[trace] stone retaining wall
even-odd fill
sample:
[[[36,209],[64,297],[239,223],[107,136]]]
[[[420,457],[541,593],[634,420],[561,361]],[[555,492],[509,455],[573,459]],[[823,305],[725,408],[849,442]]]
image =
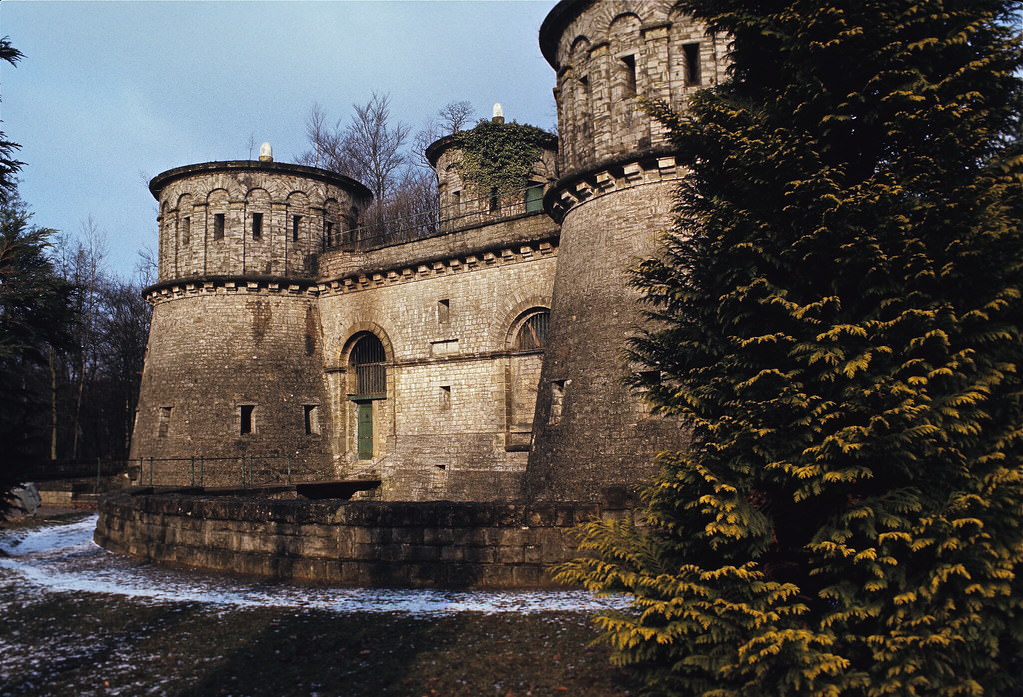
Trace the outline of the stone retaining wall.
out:
[[[546,571],[549,565],[571,558],[577,550],[571,530],[579,523],[601,516],[621,516],[627,512],[603,510],[597,503],[562,503],[552,504],[279,500],[266,498],[220,497],[202,493],[159,493],[149,489],[135,489],[102,498],[95,542],[109,550],[163,563],[329,585],[470,588],[548,587],[556,585]]]

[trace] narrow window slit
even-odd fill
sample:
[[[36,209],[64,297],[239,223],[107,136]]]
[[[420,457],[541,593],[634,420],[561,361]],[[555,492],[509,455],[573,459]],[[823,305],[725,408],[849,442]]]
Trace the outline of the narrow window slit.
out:
[[[320,425],[319,420],[318,405],[308,405],[303,405],[304,413],[304,429],[306,435],[320,435]]]
[[[246,435],[254,432],[254,411],[255,405],[239,405],[239,435]]]
[[[701,84],[700,43],[689,43],[682,46],[685,58],[685,82],[687,86],[696,86]]]
[[[622,56],[621,60],[624,68],[624,98],[630,98],[636,96],[637,90],[637,82],[636,59],[634,55]]]

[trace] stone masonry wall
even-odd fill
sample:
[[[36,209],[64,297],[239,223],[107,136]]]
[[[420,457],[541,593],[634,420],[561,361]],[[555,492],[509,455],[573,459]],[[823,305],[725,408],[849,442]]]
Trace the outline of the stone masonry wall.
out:
[[[705,28],[674,9],[670,0],[596,0],[592,2],[561,2],[549,16],[541,31],[541,47],[557,73],[556,97],[558,105],[560,173],[565,177],[612,159],[618,159],[667,145],[664,128],[642,113],[636,97],[664,100],[678,110],[684,110],[687,97],[691,92],[726,79],[726,37],[708,34]]]
[[[159,280],[229,275],[313,277],[316,273],[316,255],[322,250],[327,237],[334,237],[356,224],[359,211],[369,203],[369,191],[353,180],[315,168],[277,163],[247,162],[215,162],[178,168],[155,177],[151,186],[159,201]],[[257,236],[253,230],[254,214],[262,216],[262,228]],[[223,215],[223,229],[218,231],[216,216]]]
[[[577,524],[597,517],[628,515],[622,511],[605,511],[595,504],[450,503],[446,502],[404,503],[246,499],[183,494],[156,494],[136,490],[104,497],[94,540],[106,549],[164,563],[330,585],[473,588],[542,587],[555,586],[547,571],[550,565],[574,557],[577,546],[572,531]]]
[[[658,252],[658,236],[672,228],[674,193],[682,177],[662,127],[641,111],[639,98],[661,99],[682,111],[691,92],[725,78],[724,41],[674,9],[671,1],[565,0],[552,9],[541,29],[541,50],[557,72],[561,178],[544,199],[549,212],[562,223],[560,258],[554,291],[549,344],[542,371],[534,427],[534,443],[526,478],[526,494],[535,500],[587,500],[643,486],[656,470],[654,461],[659,451],[683,449],[689,444],[685,425],[655,416],[626,382],[644,369],[626,362],[628,339],[640,333],[644,321],[639,295],[629,287],[628,269]],[[657,373],[646,373],[642,379],[658,380]]]
[[[289,461],[296,474],[329,473],[325,437],[305,430],[305,408],[314,407],[323,433],[328,431],[330,415],[325,403],[319,318],[314,298],[304,287],[251,282],[205,282],[170,286],[153,293],[154,307],[131,450],[132,458],[207,458],[203,472],[206,485],[238,484],[238,456],[276,456],[277,475],[283,479]],[[154,463],[154,484],[185,484],[191,481],[191,461]],[[242,433],[242,409],[251,406],[250,433]]]
[[[655,252],[655,234],[670,227],[671,192],[677,182],[656,167],[647,172],[648,180],[610,194],[594,196],[572,207],[564,219],[548,347],[544,360],[534,428],[535,446],[530,456],[527,493],[540,500],[585,500],[599,497],[608,488],[631,486],[649,480],[655,469],[652,461],[659,451],[683,447],[687,436],[676,421],[657,416],[623,380],[638,368],[628,365],[623,354],[629,337],[636,334],[643,321],[637,292],[628,287],[628,268]]]
[[[381,497],[393,500],[493,500],[519,497],[526,460],[533,399],[541,354],[537,351],[515,351],[512,346],[517,321],[531,311],[549,309],[556,259],[556,244],[548,217],[536,214],[538,239],[500,246],[528,221],[522,219],[474,231],[475,251],[439,259],[385,268],[395,251],[390,248],[359,256],[363,268],[380,268],[379,273],[355,274],[322,284],[318,302],[322,319],[332,430],[329,443],[342,478],[382,478]],[[355,391],[348,365],[354,338],[367,331],[379,337],[388,355],[387,398],[373,402],[374,458],[360,461],[356,440],[357,407],[346,398]],[[405,261],[415,261],[417,246],[405,245]],[[451,238],[459,247],[465,242],[466,233]],[[343,268],[342,263],[330,259],[326,268]],[[426,239],[421,244],[429,249],[436,243]]]

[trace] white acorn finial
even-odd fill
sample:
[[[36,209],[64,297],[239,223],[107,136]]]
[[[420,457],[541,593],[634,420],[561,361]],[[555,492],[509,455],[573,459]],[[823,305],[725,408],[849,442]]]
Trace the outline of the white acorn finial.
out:
[[[260,147],[259,157],[259,161],[266,162],[273,162],[272,148],[269,142],[263,142]]]
[[[504,118],[502,106],[500,103],[495,103],[493,107],[492,117],[492,121],[496,123],[504,123]]]

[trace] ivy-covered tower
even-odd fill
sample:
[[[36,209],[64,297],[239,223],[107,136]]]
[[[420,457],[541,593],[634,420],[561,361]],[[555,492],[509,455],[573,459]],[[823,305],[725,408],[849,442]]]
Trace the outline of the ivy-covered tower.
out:
[[[541,51],[557,73],[560,179],[544,198],[548,211],[561,224],[560,253],[553,294],[550,334],[541,377],[526,487],[527,496],[550,500],[585,500],[618,495],[653,474],[652,460],[661,449],[676,448],[685,436],[680,424],[655,417],[626,382],[634,373],[624,357],[627,339],[642,322],[639,295],[628,286],[628,268],[656,251],[657,235],[672,226],[673,192],[682,176],[663,129],[640,109],[638,97],[662,100],[681,111],[690,92],[720,81],[724,75],[724,41],[673,8],[669,1],[563,0],[549,13],[540,30]],[[658,380],[656,373],[638,376],[645,380]]]

